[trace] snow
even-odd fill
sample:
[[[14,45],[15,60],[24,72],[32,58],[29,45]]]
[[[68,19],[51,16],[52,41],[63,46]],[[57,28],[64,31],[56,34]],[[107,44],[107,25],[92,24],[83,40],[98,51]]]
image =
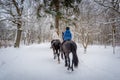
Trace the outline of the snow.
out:
[[[120,57],[120,47],[116,47],[116,52],[117,53],[113,54],[112,47],[108,46],[107,48],[104,48],[104,46],[95,46],[97,45],[90,46],[88,47],[87,52],[88,53],[84,54],[84,50],[79,44],[78,46],[77,55],[78,53],[79,61],[79,67],[74,69],[74,71],[72,72],[68,71],[66,67],[64,67],[64,59],[63,61],[62,59],[60,64],[58,64],[57,60],[54,60],[52,51],[50,48],[50,43],[43,43],[41,44],[36,44],[29,46],[22,46],[19,48],[15,48],[11,47],[7,48],[1,48],[0,51],[0,80],[120,80]]]

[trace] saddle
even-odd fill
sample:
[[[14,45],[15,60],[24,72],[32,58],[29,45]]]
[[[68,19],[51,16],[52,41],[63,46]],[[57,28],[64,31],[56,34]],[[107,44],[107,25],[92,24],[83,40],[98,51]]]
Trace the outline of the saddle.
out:
[[[64,40],[62,43],[62,45],[67,41],[72,41],[70,40]]]

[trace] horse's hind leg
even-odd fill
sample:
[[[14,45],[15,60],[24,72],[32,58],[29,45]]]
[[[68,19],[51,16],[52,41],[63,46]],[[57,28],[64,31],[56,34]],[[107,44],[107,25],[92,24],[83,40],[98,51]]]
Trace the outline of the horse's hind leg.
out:
[[[62,52],[61,54],[61,58],[64,59],[63,54]]]
[[[71,70],[74,71],[73,66],[73,59],[72,61]]]
[[[67,59],[68,65],[68,69],[67,67],[68,71],[71,67],[70,66],[70,59],[68,55]]]
[[[67,67],[68,66],[67,59],[66,55],[64,53],[65,61],[65,67]]]

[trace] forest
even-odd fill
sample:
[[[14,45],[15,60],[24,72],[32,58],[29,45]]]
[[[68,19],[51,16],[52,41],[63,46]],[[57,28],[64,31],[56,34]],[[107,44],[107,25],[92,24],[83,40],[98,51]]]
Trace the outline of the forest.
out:
[[[30,45],[35,43],[39,44],[40,43],[49,42],[52,40],[51,36],[53,32],[54,29],[56,29],[58,34],[61,39],[62,36],[62,32],[66,30],[64,29],[68,26],[69,26],[72,32],[73,36],[73,40],[78,43],[82,44],[85,49],[86,49],[88,45],[105,45],[103,46],[112,45],[113,47],[118,46],[120,46],[120,0],[0,0],[0,48],[14,46],[15,48],[19,48],[21,44],[22,45]]]

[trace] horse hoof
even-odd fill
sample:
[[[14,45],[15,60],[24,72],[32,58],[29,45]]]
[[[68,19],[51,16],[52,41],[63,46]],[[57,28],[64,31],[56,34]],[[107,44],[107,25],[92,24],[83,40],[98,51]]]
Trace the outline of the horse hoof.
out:
[[[67,67],[67,64],[65,64],[65,67]]]
[[[53,58],[56,59],[56,57]]]
[[[74,70],[71,66],[71,70],[74,71]]]
[[[69,68],[66,69],[69,70]]]

